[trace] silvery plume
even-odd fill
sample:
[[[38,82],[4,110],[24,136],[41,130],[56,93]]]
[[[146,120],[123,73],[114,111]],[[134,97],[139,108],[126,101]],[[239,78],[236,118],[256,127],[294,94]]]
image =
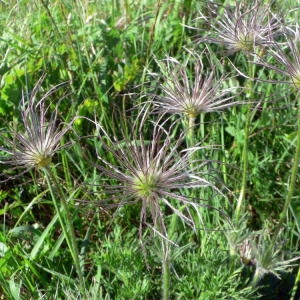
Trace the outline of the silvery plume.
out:
[[[211,29],[208,35],[200,38],[200,41],[206,41],[224,45],[227,47],[229,54],[239,51],[247,53],[255,53],[255,46],[263,47],[270,44],[279,35],[281,35],[282,25],[282,19],[271,11],[270,6],[265,4],[264,1],[258,0],[252,1],[236,1],[235,6],[231,7],[228,6],[223,8],[223,14],[215,15],[214,18],[202,15],[199,19],[204,19]]]
[[[186,149],[183,144],[184,138],[183,134],[174,140],[171,135],[172,124],[168,130],[164,122],[146,122],[147,114],[140,112],[131,128],[129,135],[124,133],[121,138],[112,138],[98,123],[97,126],[99,131],[102,150],[105,155],[98,154],[99,163],[95,166],[112,184],[100,185],[106,195],[112,194],[110,201],[116,201],[119,206],[140,203],[141,207],[140,216],[140,235],[143,224],[147,224],[160,235],[167,238],[167,230],[164,221],[165,217],[164,213],[166,207],[184,222],[195,229],[194,220],[190,209],[195,210],[197,215],[200,204],[206,206],[198,200],[190,198],[184,193],[188,190],[198,188],[210,187],[214,190],[218,190],[210,180],[213,174],[206,174],[205,167],[210,161],[197,161],[193,155],[196,151],[200,151],[205,147],[195,147]],[[152,129],[151,133],[145,135],[145,127]],[[150,215],[152,225],[146,221]],[[108,160],[109,155],[114,162]]]
[[[193,62],[189,59],[184,63],[180,63],[177,59],[170,57],[159,63],[162,75],[162,81],[161,86],[162,95],[155,95],[154,103],[157,108],[157,111],[163,113],[184,115],[190,118],[194,118],[198,115],[202,113],[220,111],[243,102],[234,101],[239,87],[224,87],[225,83],[228,85],[229,81],[228,74],[217,78],[216,72],[212,62],[210,62],[210,67],[205,68],[201,56],[196,55]],[[190,66],[194,67],[193,72],[189,72]]]
[[[8,180],[12,179],[20,176],[34,168],[43,168],[51,163],[53,155],[63,147],[60,143],[65,134],[70,128],[70,124],[66,125],[58,122],[58,116],[57,105],[54,111],[50,112],[50,104],[46,105],[46,99],[50,96],[61,86],[65,84],[65,82],[51,89],[47,92],[39,99],[37,97],[45,76],[44,74],[39,80],[31,92],[29,96],[23,94],[20,105],[21,115],[20,121],[11,129],[5,131],[1,133],[2,142],[0,162],[4,167],[5,171],[0,175]]]
[[[275,71],[286,76],[290,80],[281,82],[293,84],[299,91],[300,87],[300,28],[298,24],[294,27],[294,30],[291,26],[286,28],[285,33],[286,43],[273,43],[271,47],[267,50],[268,58],[272,57],[275,61],[274,63],[270,63],[270,59],[266,60],[264,57],[260,57],[257,62],[258,64]]]

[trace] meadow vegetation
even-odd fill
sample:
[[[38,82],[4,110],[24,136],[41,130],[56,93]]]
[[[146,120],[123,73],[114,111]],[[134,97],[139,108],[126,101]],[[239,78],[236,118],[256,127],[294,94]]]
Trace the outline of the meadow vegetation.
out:
[[[299,1],[229,0],[204,1],[190,0],[52,0],[0,1],[0,85],[0,299],[198,299],[203,300],[228,299],[286,299],[295,300],[300,298],[300,175],[300,23]]]

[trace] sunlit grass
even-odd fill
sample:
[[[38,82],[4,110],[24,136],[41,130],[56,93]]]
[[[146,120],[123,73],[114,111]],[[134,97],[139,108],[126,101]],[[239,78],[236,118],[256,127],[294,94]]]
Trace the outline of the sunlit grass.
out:
[[[299,174],[296,165],[299,154],[299,128],[297,133],[299,72],[297,42],[283,43],[296,31],[295,23],[299,14],[296,1],[274,1],[269,7],[276,15],[284,18],[289,31],[277,30],[280,18],[275,20],[272,28],[263,28],[259,38],[250,39],[239,34],[240,40],[234,40],[235,51],[220,43],[203,44],[201,33],[209,31],[208,21],[215,19],[217,24],[223,24],[224,5],[235,7],[236,1],[216,1],[218,6],[197,0],[103,1],[18,1],[0,3],[1,51],[0,127],[1,157],[0,172],[6,175],[0,187],[0,298],[12,299],[159,299],[162,294],[162,267],[169,267],[164,296],[176,299],[257,299],[261,294],[263,300],[274,294],[290,299],[289,291],[294,288],[294,300],[300,292],[294,283],[298,269],[294,267],[299,256],[300,216]],[[34,87],[44,73],[44,84],[39,84],[41,95],[60,84],[65,85],[50,96],[41,119],[33,121],[40,124],[33,137],[31,131],[27,134],[19,114],[29,122],[26,105],[19,105],[22,95],[34,95]],[[214,74],[217,81],[211,97],[208,88],[205,110],[197,96],[203,88],[199,81],[204,78],[210,80]],[[192,175],[199,169],[209,188],[195,187],[189,189],[189,181],[180,181],[182,173]],[[260,60],[249,54],[255,41],[267,47],[271,40],[271,31],[280,43],[261,53]],[[186,158],[183,172],[172,173],[181,156],[190,151],[192,155]],[[239,24],[253,24],[251,12],[246,9],[246,15],[238,13]],[[40,171],[51,164],[55,182]],[[141,119],[140,110],[145,101],[151,113]],[[168,144],[177,146],[163,156],[159,156],[160,150]],[[171,74],[159,66],[164,61],[175,68]],[[38,136],[44,140],[50,134],[54,139],[52,145],[40,143]],[[242,193],[242,208],[235,220],[238,198]],[[78,252],[76,260],[72,251],[72,238],[76,240]],[[7,136],[10,129],[18,129],[20,136]],[[148,200],[159,191],[160,195],[154,201],[155,209]],[[125,189],[120,186],[119,178],[129,181]],[[4,144],[8,141],[18,151],[13,152]],[[159,133],[151,144],[155,125]],[[190,112],[193,119],[189,127],[186,119]],[[171,106],[175,103],[184,104],[181,110]],[[75,229],[65,226],[65,216]],[[78,274],[81,274],[81,290],[78,289]],[[255,1],[255,8],[264,2],[268,5],[267,1]],[[131,125],[139,122],[143,125],[134,129]],[[59,137],[55,127],[64,130]],[[157,222],[157,216],[163,216],[163,223]],[[197,66],[197,55],[201,56],[201,64]],[[166,97],[173,97],[169,102],[162,102]],[[251,70],[252,61],[259,62]],[[99,127],[106,132],[99,136]],[[136,168],[130,173],[132,163]],[[160,263],[167,258],[167,265]],[[247,166],[243,165],[247,156]]]

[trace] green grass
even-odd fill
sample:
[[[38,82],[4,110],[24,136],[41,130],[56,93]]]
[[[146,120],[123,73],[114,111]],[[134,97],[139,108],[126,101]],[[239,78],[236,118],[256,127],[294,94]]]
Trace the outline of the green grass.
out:
[[[136,120],[140,103],[151,100],[153,94],[161,95],[163,79],[159,62],[170,55],[181,62],[191,59],[186,71],[193,77],[193,60],[186,49],[200,53],[206,48],[211,57],[202,59],[208,68],[207,58],[214,62],[217,74],[231,74],[236,77],[224,82],[224,88],[233,86],[248,87],[236,95],[236,101],[249,101],[253,104],[235,106],[224,111],[198,116],[195,127],[192,138],[187,136],[186,145],[215,146],[195,154],[198,160],[210,160],[203,171],[224,195],[210,189],[181,189],[181,193],[196,202],[204,205],[191,213],[196,223],[196,230],[191,229],[172,214],[171,210],[162,206],[171,240],[177,245],[170,244],[169,299],[292,299],[289,293],[292,289],[299,294],[296,281],[299,262],[294,261],[284,268],[282,262],[299,256],[300,232],[300,207],[299,170],[295,168],[297,140],[297,119],[299,115],[299,95],[294,87],[278,82],[288,79],[283,75],[258,65],[252,70],[245,55],[239,52],[227,57],[223,45],[196,43],[198,32],[188,27],[198,27],[207,32],[207,24],[199,18],[200,12],[209,13],[205,5],[206,1],[187,0],[95,1],[19,0],[0,2],[0,129],[0,146],[4,148],[6,130],[20,121],[20,101],[22,94],[30,92],[42,74],[46,72],[40,95],[54,86],[66,81],[67,85],[52,95],[50,109],[60,100],[58,120],[69,123],[76,116],[85,116],[75,120],[72,130],[63,138],[62,143],[72,142],[71,146],[60,151],[53,159],[55,186],[40,170],[34,170],[15,179],[0,183],[0,299],[160,299],[162,292],[162,263],[164,252],[159,238],[145,223],[140,237],[140,203],[118,206],[123,199],[112,199],[103,186],[117,183],[104,177],[94,164],[102,164],[97,155],[115,165],[118,161],[104,148],[94,123],[85,118],[96,120],[106,132],[119,138],[125,133],[130,136],[131,124]],[[281,1],[274,1],[272,8],[284,15],[287,23],[295,23],[299,14],[296,0],[289,0],[283,8]],[[186,123],[181,116],[172,116],[167,125],[177,120],[172,132],[173,141],[186,129]],[[264,80],[275,80],[276,84],[256,80],[251,82],[238,74],[232,64],[241,71]],[[259,264],[271,272],[253,280]],[[255,257],[250,259],[245,252],[248,240]],[[243,188],[241,209],[236,213],[237,202]],[[150,125],[143,128],[146,140],[150,135]],[[76,242],[72,245],[71,230],[70,223],[74,230]],[[0,163],[0,174],[8,167]],[[180,212],[185,208],[172,201]],[[157,120],[157,115],[149,115],[150,120]],[[227,4],[235,1],[216,1]],[[67,206],[61,205],[61,196]],[[66,212],[72,218],[66,221]],[[292,185],[295,191],[289,195]],[[270,63],[276,63],[269,56]]]

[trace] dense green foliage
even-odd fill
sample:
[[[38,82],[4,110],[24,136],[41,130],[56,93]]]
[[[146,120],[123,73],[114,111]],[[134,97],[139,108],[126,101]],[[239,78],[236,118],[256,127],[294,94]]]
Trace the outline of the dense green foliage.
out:
[[[29,94],[43,73],[47,73],[38,94],[41,98],[51,87],[68,82],[49,96],[49,110],[54,110],[59,101],[57,121],[69,123],[77,116],[84,116],[73,121],[72,128],[61,140],[61,144],[72,143],[54,155],[51,168],[55,179],[54,192],[43,170],[34,169],[15,178],[0,183],[0,299],[160,299],[163,252],[159,236],[145,223],[140,226],[141,202],[125,205],[121,195],[114,197],[105,190],[106,185],[117,185],[115,178],[109,179],[95,165],[103,164],[99,157],[115,166],[119,161],[103,145],[110,142],[106,136],[99,138],[99,128],[89,119],[97,121],[108,135],[129,138],[141,104],[163,94],[163,60],[168,56],[186,64],[186,73],[193,79],[196,54],[209,53],[203,56],[204,71],[209,73],[213,64],[216,77],[226,76],[222,87],[234,90],[234,101],[247,103],[231,107],[221,112],[209,112],[196,117],[193,133],[188,134],[183,146],[208,146],[193,157],[200,166],[202,161],[208,161],[204,168],[207,178],[217,188],[179,189],[185,196],[202,205],[197,212],[191,211],[196,226],[194,231],[178,219],[169,207],[162,206],[168,237],[177,245],[170,246],[170,299],[291,299],[291,290],[296,288],[297,260],[288,261],[299,257],[300,231],[300,184],[298,171],[287,215],[281,215],[288,196],[297,145],[297,123],[299,115],[299,92],[294,85],[281,83],[288,80],[285,75],[258,64],[250,64],[255,58],[241,52],[229,53],[224,45],[198,42],[209,29],[206,20],[200,18],[200,13],[214,16],[206,1],[188,0],[97,0],[93,1],[79,0],[18,0],[0,2],[0,85],[0,149],[3,156],[8,128],[20,127],[21,94]],[[73,223],[78,246],[80,265],[84,280],[84,288],[80,286],[71,246],[65,234],[70,228],[61,228],[60,212],[67,219],[67,213],[56,209],[55,196],[60,203],[62,193]],[[283,16],[286,24],[294,25],[299,16],[296,0],[272,1],[271,9]],[[177,120],[170,135],[175,141],[188,126],[182,116],[174,115],[167,122],[167,126]],[[143,127],[145,140],[151,139],[151,120],[157,121],[157,114],[149,114],[149,122]],[[247,169],[242,208],[237,215],[236,208],[243,184],[243,172]],[[184,211],[185,206],[171,199],[172,204],[180,211]],[[233,5],[235,1],[214,1],[219,4]],[[8,166],[1,161],[0,172],[6,172]],[[269,64],[277,64],[271,56],[266,58]],[[261,80],[248,80],[243,73]],[[20,170],[11,170],[10,175],[17,175]],[[251,257],[246,256],[250,246]],[[256,274],[262,269],[269,272]],[[243,165],[247,155],[247,166]],[[145,220],[151,224],[151,217]]]

